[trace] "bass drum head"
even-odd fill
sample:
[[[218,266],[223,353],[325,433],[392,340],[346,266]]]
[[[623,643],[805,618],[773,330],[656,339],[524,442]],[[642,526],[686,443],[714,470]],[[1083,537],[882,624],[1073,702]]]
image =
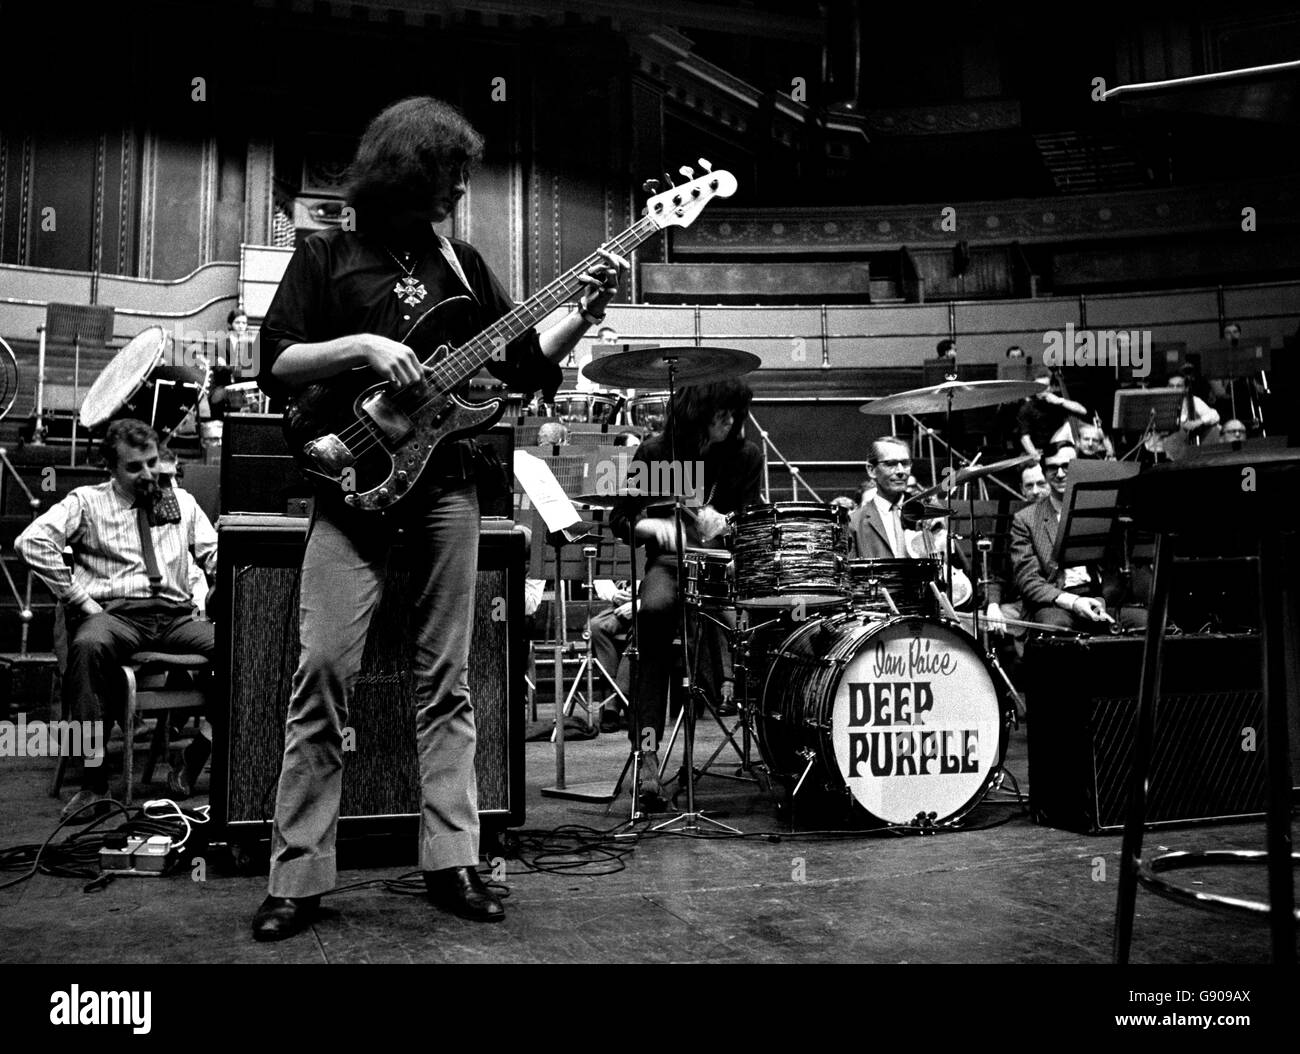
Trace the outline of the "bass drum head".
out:
[[[982,798],[994,771],[1003,758],[1005,726],[994,680],[984,657],[976,651],[968,637],[943,623],[913,617],[885,620],[863,639],[840,676],[834,697],[829,734],[837,767],[851,795],[870,815],[890,824],[907,824],[925,816],[937,823],[962,815]]]
[[[89,429],[94,429],[108,422],[133,397],[161,359],[170,337],[163,328],[155,326],[145,329],[120,350],[101,372],[85,396],[80,411],[81,424]]]
[[[953,822],[980,801],[1005,753],[1008,726],[988,663],[967,635],[940,620],[915,615],[875,620],[858,612],[809,621],[789,635],[771,656],[759,710],[758,739],[764,758],[777,775],[792,782],[799,779],[810,763],[818,784],[842,802],[845,795],[875,821],[888,826]]]

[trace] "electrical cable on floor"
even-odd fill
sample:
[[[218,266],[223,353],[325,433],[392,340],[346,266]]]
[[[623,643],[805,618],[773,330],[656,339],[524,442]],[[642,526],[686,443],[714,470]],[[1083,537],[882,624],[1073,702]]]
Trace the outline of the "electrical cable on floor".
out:
[[[207,805],[187,812],[169,798],[146,802],[144,807],[129,808],[116,801],[108,801],[109,812],[57,843],[53,840],[77,814],[62,819],[42,844],[18,845],[0,850],[0,872],[24,871],[21,875],[0,884],[0,890],[26,882],[39,872],[53,877],[80,878],[92,880],[85,891],[94,891],[107,883],[100,883],[99,853],[108,843],[108,838],[168,836],[181,847],[188,841],[192,824],[208,823]],[[179,815],[146,816],[146,809],[156,809],[170,805]],[[119,812],[126,822],[110,830],[102,826]],[[87,804],[86,809],[103,807],[104,801]]]

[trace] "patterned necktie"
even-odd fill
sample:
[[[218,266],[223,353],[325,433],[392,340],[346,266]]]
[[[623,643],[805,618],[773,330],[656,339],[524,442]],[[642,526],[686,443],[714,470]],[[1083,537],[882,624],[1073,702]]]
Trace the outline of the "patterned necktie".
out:
[[[143,558],[152,593],[159,594],[164,586],[153,543],[148,510],[143,500],[137,500],[135,507],[136,516]]]
[[[893,536],[892,543],[895,558],[906,558],[905,545],[900,507],[896,504],[891,507],[891,528]]]

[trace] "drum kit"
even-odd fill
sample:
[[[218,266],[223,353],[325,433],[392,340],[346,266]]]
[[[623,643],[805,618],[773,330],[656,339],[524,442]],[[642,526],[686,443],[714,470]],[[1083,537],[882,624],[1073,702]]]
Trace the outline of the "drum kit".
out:
[[[876,825],[927,829],[958,824],[999,779],[1009,731],[1015,718],[1010,686],[991,651],[955,619],[941,587],[943,561],[938,558],[850,560],[848,514],[840,506],[800,501],[753,504],[727,517],[726,548],[694,548],[684,545],[685,496],[671,496],[678,549],[679,638],[684,647],[686,699],[701,698],[726,738],[700,770],[694,769],[692,720],[685,719],[683,780],[687,811],[661,827],[684,821],[686,831],[698,831],[700,822],[733,830],[695,810],[694,783],[730,743],[742,760],[736,779],[776,777],[785,784],[789,816],[800,793],[842,803],[861,820]],[[679,384],[709,383],[745,375],[758,366],[758,358],[735,349],[684,347],[640,349],[602,358],[583,370],[590,380],[613,387],[667,387],[652,421],[672,439],[672,396]],[[736,656],[738,721],[729,729],[711,700],[696,688],[686,613],[694,615],[696,645],[703,620],[719,627]],[[1032,395],[1039,386],[1016,382],[947,383],[874,401],[862,409],[872,413],[925,413],[991,405]],[[633,774],[632,820],[641,817],[636,777],[640,751],[632,749],[619,781]],[[947,506],[922,505],[927,516],[952,516],[950,486]],[[632,546],[632,619],[637,607],[636,545]],[[634,644],[629,654],[635,684],[638,658]],[[763,761],[756,766],[749,755],[754,740]]]

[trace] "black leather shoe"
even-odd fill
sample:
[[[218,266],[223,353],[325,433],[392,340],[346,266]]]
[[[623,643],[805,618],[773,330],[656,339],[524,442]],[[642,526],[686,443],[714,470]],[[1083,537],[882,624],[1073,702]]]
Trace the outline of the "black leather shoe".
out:
[[[496,922],[503,921],[505,913],[501,901],[484,884],[474,867],[456,867],[423,873],[425,883],[430,899],[437,907],[472,921]]]
[[[268,896],[257,911],[252,924],[253,937],[259,941],[277,941],[289,938],[304,929],[317,918],[321,897],[287,898]]]

